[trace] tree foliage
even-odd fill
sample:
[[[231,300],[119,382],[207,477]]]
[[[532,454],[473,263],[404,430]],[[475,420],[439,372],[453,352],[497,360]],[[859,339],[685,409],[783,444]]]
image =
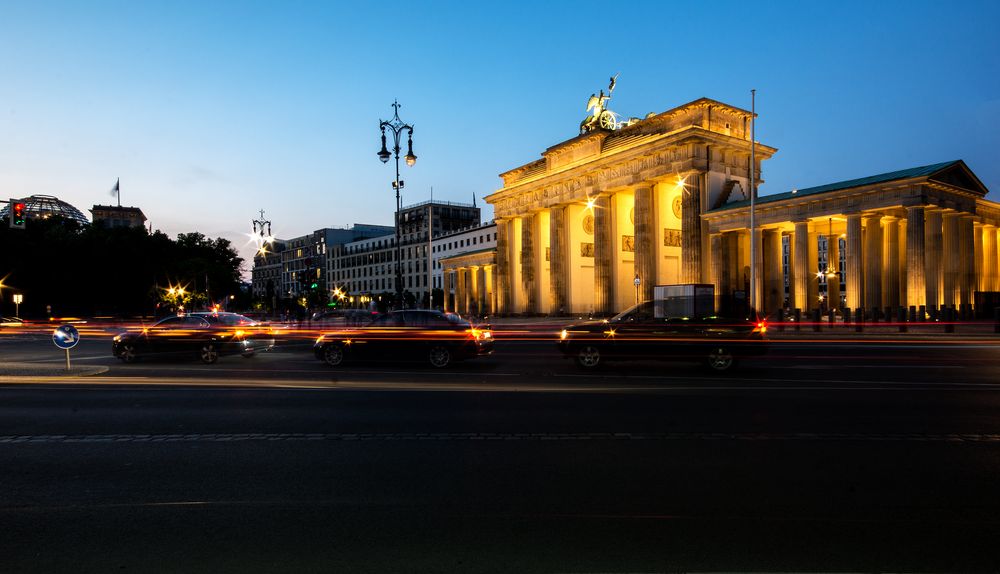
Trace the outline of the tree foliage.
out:
[[[165,289],[171,286],[181,286],[201,295],[202,300],[221,300],[229,295],[239,293],[242,259],[226,238],[210,239],[199,233],[180,234],[176,241],[159,231],[150,233],[144,228],[106,228],[100,225],[82,226],[70,219],[29,219],[26,230],[13,230],[0,226],[0,277],[3,281],[1,315],[13,314],[9,308],[12,292],[22,293],[24,300],[19,314],[24,317],[45,317],[47,305],[55,316],[79,315],[83,316],[152,314]]]

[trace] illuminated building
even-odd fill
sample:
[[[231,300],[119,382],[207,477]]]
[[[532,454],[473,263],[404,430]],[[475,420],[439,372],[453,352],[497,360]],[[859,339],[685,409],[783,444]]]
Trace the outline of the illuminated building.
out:
[[[502,173],[503,187],[485,198],[494,207],[497,226],[496,308],[499,313],[612,313],[630,306],[635,298],[634,280],[639,279],[641,299],[651,299],[654,284],[714,283],[719,305],[724,307],[750,289],[749,183],[751,172],[750,112],[705,97],[672,109],[604,129],[596,128],[544,150],[541,159]],[[1000,204],[985,199],[987,190],[963,161],[955,160],[757,198],[757,282],[753,287],[760,309],[769,314],[785,306],[807,310],[821,308],[820,285],[830,285],[824,300],[853,309],[938,308],[942,306],[971,309],[977,291],[1000,291],[998,235]],[[759,143],[755,144],[755,180],[761,184],[760,165],[778,150]],[[839,270],[839,282],[817,280]]]

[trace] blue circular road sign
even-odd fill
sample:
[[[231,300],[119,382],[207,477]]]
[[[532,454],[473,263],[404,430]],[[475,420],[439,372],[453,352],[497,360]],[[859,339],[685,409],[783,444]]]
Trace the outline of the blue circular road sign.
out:
[[[79,334],[77,329],[71,325],[62,325],[55,330],[53,334],[53,341],[56,346],[62,349],[69,349],[75,346],[79,340]]]

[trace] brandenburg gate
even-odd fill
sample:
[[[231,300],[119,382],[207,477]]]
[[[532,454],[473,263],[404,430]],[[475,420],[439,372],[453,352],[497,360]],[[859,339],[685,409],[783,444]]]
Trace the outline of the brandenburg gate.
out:
[[[757,283],[750,287],[750,112],[705,97],[667,111],[625,121],[604,117],[606,96],[590,98],[596,114],[582,123],[580,135],[544,150],[541,159],[502,173],[503,187],[485,198],[494,207],[497,226],[496,312],[536,314],[610,314],[652,297],[654,284],[711,283],[719,297],[753,288],[760,311],[771,314],[781,309],[841,308],[879,310],[914,307],[972,309],[975,291],[1000,291],[998,244],[1000,204],[984,199],[988,191],[961,159],[757,198]],[[760,165],[778,150],[758,142],[754,148],[756,182],[762,182]],[[825,304],[819,294],[821,280],[827,287]]]

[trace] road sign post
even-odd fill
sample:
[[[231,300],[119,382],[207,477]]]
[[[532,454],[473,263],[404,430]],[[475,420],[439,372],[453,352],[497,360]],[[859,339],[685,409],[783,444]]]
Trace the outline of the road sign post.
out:
[[[15,304],[15,317],[19,318],[19,306],[23,301],[23,294],[13,294],[13,301]]]
[[[79,341],[79,332],[74,326],[66,324],[59,327],[53,332],[53,341],[56,346],[65,350],[66,356],[66,370],[69,371],[71,367],[70,358],[70,349],[76,345]]]

